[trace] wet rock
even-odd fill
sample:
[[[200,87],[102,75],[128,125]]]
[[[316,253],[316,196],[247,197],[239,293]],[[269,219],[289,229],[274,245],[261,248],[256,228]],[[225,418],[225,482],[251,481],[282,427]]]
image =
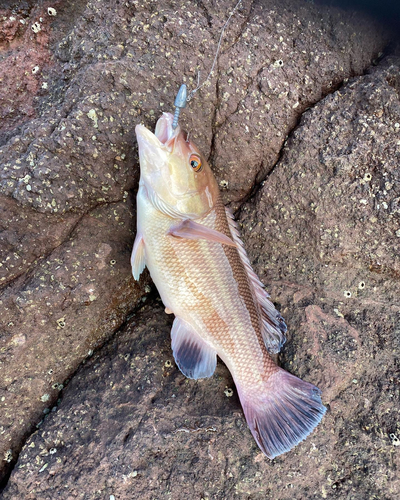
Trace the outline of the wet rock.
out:
[[[266,495],[284,500],[310,498],[397,498],[400,491],[398,468],[400,385],[395,353],[399,350],[400,303],[398,297],[398,213],[381,205],[399,197],[395,157],[400,149],[396,124],[400,118],[400,105],[398,91],[399,59],[389,59],[363,77],[356,78],[308,111],[286,145],[282,157],[257,194],[242,207],[240,214],[244,240],[256,270],[268,285],[289,326],[288,341],[281,355],[281,366],[320,387],[329,412],[311,436],[292,451],[269,462],[257,447],[245,422],[230,374],[221,362],[212,378],[200,381],[186,380],[173,363],[169,335],[172,321],[158,304],[145,306],[113,340],[82,366],[64,391],[62,399],[26,444],[2,498],[46,499],[66,495],[77,499],[84,491],[87,498],[208,498],[240,498],[263,499]],[[370,265],[378,251],[380,266]]]
[[[1,379],[1,437],[0,442],[3,457],[13,458],[17,456],[22,440],[55,402],[64,383],[74,372],[82,361],[120,325],[144,293],[142,288],[135,284],[130,276],[129,256],[131,252],[133,220],[131,203],[118,202],[95,209],[82,217],[65,240],[48,254],[37,260],[29,271],[16,278],[9,286],[3,289],[0,301],[1,310],[0,327],[2,333],[0,347]]]
[[[363,498],[398,498],[400,487],[397,472],[400,464],[397,443],[399,433],[400,383],[396,355],[399,351],[400,302],[398,293],[400,276],[399,241],[400,213],[396,204],[400,194],[399,160],[400,140],[399,59],[393,58],[370,70],[365,76],[356,78],[306,112],[283,151],[282,157],[254,199],[242,207],[241,220],[245,239],[251,258],[265,283],[281,306],[283,316],[289,320],[288,342],[282,357],[283,366],[302,377],[309,378],[321,388],[330,410],[322,426],[331,436],[326,451],[330,464],[318,457],[318,472],[311,473],[320,484],[320,497]],[[321,436],[317,431],[311,439],[319,449]]]
[[[133,126],[141,120],[151,128],[162,111],[169,111],[182,79],[194,87],[199,66],[204,79],[212,64],[220,32],[231,3],[195,4],[118,2],[110,9],[107,3],[79,0],[72,2],[20,2],[18,9],[4,4],[0,26],[2,94],[0,98],[1,295],[0,340],[0,453],[4,475],[11,469],[26,437],[55,403],[64,384],[93,350],[110,338],[145,296],[146,276],[138,286],[130,277],[129,256],[134,234],[134,203],[130,191],[138,184],[138,167]],[[172,366],[166,377],[156,348],[149,352],[142,333],[171,358],[167,339],[169,327],[158,311],[146,310],[111,344],[88,363],[67,388],[62,409],[74,425],[63,430],[61,453],[55,433],[52,445],[45,436],[57,415],[51,414],[25,447],[4,498],[51,498],[63,491],[84,491],[96,465],[110,472],[111,485],[122,492],[143,491],[142,498],[160,497],[179,485],[184,499],[193,494],[193,482],[198,496],[261,495],[273,487],[264,480],[278,466],[281,491],[300,484],[308,466],[300,461],[304,454],[326,464],[309,488],[318,489],[329,465],[327,451],[335,449],[339,422],[328,415],[316,441],[307,441],[289,457],[270,464],[261,457],[244,423],[238,400],[224,396],[225,385],[232,385],[227,371],[219,365],[217,378],[206,382],[187,382]],[[362,73],[385,47],[389,35],[369,19],[295,1],[271,1],[243,5],[227,31],[216,73],[191,102],[182,119],[205,154],[209,156],[227,201],[237,203],[271,172],[287,135],[304,111],[351,76]],[[388,245],[382,253],[373,231],[364,235],[365,251],[357,248],[352,238],[342,235],[356,227],[358,236],[369,212],[352,213],[341,208],[351,189],[338,177],[337,195],[326,204],[326,229],[335,230],[336,216],[349,221],[336,240],[318,239],[316,227],[310,222],[317,212],[304,209],[313,175],[308,173],[295,201],[312,218],[301,224],[301,217],[290,221],[300,250],[311,239],[314,251],[299,251],[298,261],[292,259],[289,241],[279,245],[279,235],[250,229],[272,212],[265,191],[278,171],[287,171],[268,194],[282,200],[293,172],[283,165],[273,171],[261,193],[242,210],[242,220],[255,268],[271,283],[295,334],[282,359],[290,370],[324,387],[327,400],[345,412],[348,402],[337,397],[353,376],[350,361],[366,366],[367,346],[384,345],[391,337],[389,325],[397,311],[385,312],[394,295],[393,285],[398,269],[392,243],[394,223],[376,215],[380,236]],[[342,96],[338,92],[323,101],[347,135],[340,147],[344,149],[353,133],[360,135],[371,109],[389,119],[388,108],[365,83],[369,77],[393,102],[399,87],[396,72],[388,67],[345,86],[351,103],[341,111]],[[377,143],[353,141],[354,158],[371,159],[374,152],[376,169],[385,168],[359,189],[371,188],[378,202],[396,217],[398,200],[383,182],[395,183],[394,160],[389,160],[395,132],[389,137],[385,126],[374,128]],[[306,150],[291,145],[293,161],[310,155],[311,165],[321,161],[318,189],[330,184],[332,164],[350,175],[342,150],[316,124]],[[372,309],[345,310],[341,304],[336,315],[317,298],[326,287],[344,301],[343,290],[353,292],[361,279]],[[112,492],[103,476],[93,481],[92,499]],[[345,267],[366,261],[370,258],[371,285],[358,266]],[[346,129],[354,108],[359,110],[359,128]],[[273,218],[283,228],[287,217],[279,205]],[[319,277],[310,283],[304,276],[312,276],[319,258]],[[384,291],[369,296],[377,278]],[[362,209],[369,210],[373,203],[364,192]],[[188,418],[187,406],[194,394],[198,398]],[[110,376],[119,391],[108,393]],[[368,326],[365,339],[359,329],[359,321]],[[386,350],[379,359],[392,367]],[[78,404],[83,426],[74,420]],[[35,464],[47,454],[54,462]],[[71,452],[83,468],[72,467]],[[327,475],[348,486],[338,473]],[[93,388],[82,377],[96,385],[96,394],[85,392]],[[341,276],[335,265],[350,270]],[[290,482],[286,481],[288,466],[293,472]],[[387,323],[375,322],[384,312]],[[49,16],[48,7],[56,8],[56,15]],[[387,404],[383,393],[377,404]],[[133,469],[130,454],[138,459]],[[116,459],[124,456],[120,470]],[[86,401],[93,397],[86,414]],[[165,405],[174,410],[166,415]]]

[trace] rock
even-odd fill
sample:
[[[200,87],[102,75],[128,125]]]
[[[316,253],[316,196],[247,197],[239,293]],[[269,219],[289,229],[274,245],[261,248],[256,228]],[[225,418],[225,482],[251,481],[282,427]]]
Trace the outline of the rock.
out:
[[[49,16],[44,14],[43,7],[34,7],[35,2],[31,0],[12,2],[5,0],[0,7],[0,43],[2,47],[2,55],[0,61],[0,79],[2,91],[0,97],[0,146],[5,138],[15,136],[15,128],[35,116],[35,97],[40,91],[40,76],[44,67],[51,65],[51,53],[49,49],[49,38],[51,33]],[[38,22],[42,14],[42,20]]]
[[[56,2],[50,3],[57,16],[47,14],[48,2],[38,5],[28,1],[11,6],[5,5],[0,17],[0,41],[5,49],[0,60],[0,79],[2,86],[0,101],[0,155],[2,168],[0,174],[0,308],[0,392],[0,482],[5,479],[17,459],[22,443],[56,400],[65,380],[69,378],[88,354],[110,337],[132,311],[140,304],[145,293],[146,277],[138,287],[130,276],[129,258],[134,236],[134,203],[129,191],[138,179],[138,169],[133,158],[133,125],[124,131],[120,119],[126,94],[120,91],[110,92],[111,84],[102,78],[102,93],[96,94],[90,77],[86,83],[82,75],[92,74],[89,61],[74,66],[71,56],[68,63],[62,60],[61,49],[70,38],[74,23],[80,19],[83,5],[59,9]],[[71,64],[82,73],[75,75],[72,85],[64,75],[70,71]],[[130,109],[125,105],[125,124],[131,123]],[[99,79],[104,67],[100,64],[95,79]],[[96,108],[94,100],[101,100],[102,109]]]
[[[65,392],[74,396],[64,396],[24,448],[21,457],[26,466],[18,471],[23,474],[3,494],[3,498],[52,498],[63,491],[73,499],[84,491],[92,498],[109,498],[113,493],[116,498],[159,498],[172,491],[179,498],[201,497],[212,481],[220,481],[220,476],[227,463],[227,457],[237,457],[237,447],[256,451],[242,416],[237,396],[227,397],[224,393],[226,387],[235,388],[226,367],[219,365],[215,377],[201,381],[188,380],[176,369],[170,349],[171,318],[164,314],[163,307],[146,306],[104,349],[92,357],[72,379]],[[212,393],[212,400],[207,401]]]
[[[314,436],[288,455],[270,463],[261,456],[245,424],[237,398],[226,398],[224,389],[233,384],[225,368],[219,365],[216,379],[189,383],[173,368],[161,367],[158,349],[148,350],[153,341],[170,360],[168,324],[157,307],[145,309],[114,338],[115,333],[143,302],[148,276],[136,285],[130,276],[129,257],[134,235],[134,203],[131,190],[136,187],[139,173],[133,126],[141,120],[151,128],[162,111],[169,111],[183,78],[193,88],[199,66],[202,80],[210,69],[223,23],[232,4],[225,2],[203,5],[125,1],[113,6],[100,2],[20,2],[19,8],[3,7],[0,28],[0,41],[6,49],[0,61],[0,79],[5,90],[0,99],[0,196],[2,213],[0,251],[0,333],[0,451],[3,479],[10,472],[29,433],[48,415],[23,450],[3,498],[52,498],[65,490],[93,497],[112,492],[103,476],[94,477],[96,466],[109,472],[111,486],[125,495],[141,490],[143,498],[159,497],[169,491],[181,491],[183,499],[191,495],[227,498],[234,493],[261,496],[277,487],[293,499],[291,485],[329,494],[331,486],[351,488],[339,469],[347,455],[343,451],[334,468],[328,454],[337,447],[340,423],[332,411]],[[246,242],[257,271],[268,280],[294,333],[282,358],[288,369],[322,386],[327,403],[346,414],[352,394],[358,402],[351,361],[357,363],[356,378],[367,370],[371,348],[381,377],[386,363],[389,377],[393,364],[384,342],[391,338],[390,321],[395,321],[394,286],[399,267],[393,244],[398,193],[382,186],[384,171],[394,185],[395,133],[389,126],[375,128],[375,141],[359,134],[348,153],[369,161],[376,154],[374,170],[368,170],[371,180],[343,182],[351,176],[350,160],[342,155],[354,131],[345,120],[358,111],[359,127],[375,112],[388,119],[388,104],[372,91],[374,81],[395,110],[396,66],[378,67],[374,73],[353,81],[318,104],[307,115],[285,152],[292,163],[306,157],[311,161],[300,168],[319,164],[317,190],[333,186],[339,194],[323,205],[328,216],[323,229],[335,230],[336,216],[344,220],[337,240],[319,239],[313,223],[318,212],[309,207],[312,171],[300,183],[292,219],[276,205],[287,196],[285,187],[294,174],[284,159],[274,168],[285,139],[305,110],[352,76],[362,74],[384,49],[390,34],[362,15],[350,18],[341,11],[293,0],[271,1],[242,6],[227,31],[215,76],[196,95],[181,118],[213,165],[227,202],[236,208],[267,178],[266,185],[241,210]],[[368,185],[383,211],[384,201],[393,213],[390,221],[378,214],[374,223],[387,246],[381,250],[373,232],[362,235],[365,250],[357,248],[351,230],[359,237],[372,209]],[[306,149],[296,138],[319,109],[332,113],[332,138],[316,123]],[[352,291],[364,280],[366,302],[350,311],[342,290]],[[261,231],[267,216],[294,235],[281,243],[277,231]],[[352,211],[354,200],[342,201],[357,185],[367,203]],[[61,417],[76,423],[57,436],[55,419]],[[367,446],[383,446],[367,422],[369,430],[363,441]],[[388,483],[392,480],[383,455],[370,465],[385,471]],[[386,405],[385,394],[371,392],[368,404]],[[59,411],[49,413],[70,377]],[[114,339],[81,368],[87,357],[109,339]],[[279,472],[280,483],[265,482],[272,469]],[[321,462],[319,472],[302,461],[305,453],[314,464]],[[313,251],[302,251],[308,240],[315,241]],[[388,415],[385,431],[396,432]],[[368,254],[373,258],[370,269],[364,266]],[[361,320],[368,333],[365,339],[359,327]],[[332,164],[342,173],[333,179]],[[289,242],[297,240],[298,257]],[[110,393],[107,379],[119,389]],[[57,15],[48,16],[47,7],[55,8]],[[310,215],[303,224],[297,213]],[[315,208],[321,204],[319,196],[314,195]],[[188,418],[188,403],[195,400]],[[382,492],[384,483],[372,486]],[[131,454],[138,464],[131,468]],[[117,457],[125,464],[118,470]],[[83,465],[78,469],[72,455]],[[286,481],[289,466],[293,477]],[[359,408],[358,419],[367,412]],[[310,285],[307,275],[316,277]]]
[[[330,437],[325,458],[318,457],[315,471],[298,469],[303,477],[313,475],[316,480],[307,480],[307,488],[320,483],[320,497],[361,498],[397,498],[400,493],[400,483],[396,471],[400,464],[396,447],[399,442],[400,383],[396,355],[400,347],[399,253],[400,201],[400,179],[398,166],[400,147],[399,59],[393,58],[370,70],[365,76],[352,79],[343,88],[328,96],[304,114],[298,127],[291,136],[275,168],[254,198],[242,207],[241,218],[246,246],[260,276],[281,306],[282,313],[289,323],[288,342],[282,357],[284,367],[319,386],[330,409],[321,427],[310,439],[320,451],[324,430]],[[300,479],[293,483],[298,492]],[[307,496],[304,488],[298,498]]]
[[[321,387],[328,412],[312,435],[292,451],[269,462],[261,453],[248,430],[230,374],[221,362],[212,378],[200,381],[186,380],[173,363],[169,336],[172,320],[157,303],[144,306],[116,336],[81,367],[63,392],[63,396],[26,443],[2,498],[48,499],[64,494],[73,499],[85,493],[87,498],[216,498],[320,498],[397,498],[400,492],[398,473],[399,416],[400,400],[398,371],[395,354],[399,350],[398,237],[399,214],[393,201],[399,198],[396,161],[400,137],[396,123],[400,120],[399,83],[400,59],[389,59],[363,76],[351,80],[343,88],[324,99],[306,113],[285,147],[281,158],[257,194],[241,207],[240,217],[244,239],[252,261],[278,303],[289,325],[288,340],[281,355],[282,367]]]
[[[29,271],[16,278],[9,286],[4,288],[0,300],[1,310],[0,327],[2,334],[0,347],[1,377],[1,444],[2,454],[11,453],[13,458],[17,456],[23,439],[42,418],[56,400],[65,380],[75,372],[80,363],[116,329],[120,326],[144,292],[130,277],[129,259],[132,243],[133,220],[131,203],[118,202],[97,208],[80,218],[61,244],[48,254],[37,260]]]
[[[227,202],[242,200],[257,184],[264,180],[279,158],[280,151],[287,136],[296,125],[302,113],[328,93],[332,92],[351,76],[362,73],[383,47],[377,50],[383,35],[361,15],[350,18],[348,12],[332,10],[323,12],[309,4],[289,1],[278,2],[262,2],[254,4],[235,44],[221,55],[220,67],[225,69],[218,78],[218,104],[214,129],[215,138],[212,152],[213,166],[219,181],[225,180],[228,184]],[[237,160],[242,151],[247,151],[243,162]]]

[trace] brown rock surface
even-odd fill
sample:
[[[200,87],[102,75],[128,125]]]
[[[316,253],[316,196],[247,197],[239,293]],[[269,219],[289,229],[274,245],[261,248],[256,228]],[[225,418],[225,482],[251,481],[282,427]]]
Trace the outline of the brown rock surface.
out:
[[[27,436],[45,413],[45,421],[26,443],[3,497],[8,498],[136,498],[262,498],[279,490],[281,499],[332,496],[395,498],[400,489],[395,471],[399,464],[392,435],[398,435],[398,374],[393,355],[399,332],[398,278],[398,158],[398,62],[386,63],[366,76],[354,79],[306,113],[274,169],[284,141],[304,111],[351,76],[361,74],[384,48],[388,37],[368,19],[293,0],[246,3],[228,30],[216,75],[188,106],[183,119],[214,166],[225,195],[235,206],[267,177],[264,187],[241,208],[244,238],[255,267],[281,305],[291,333],[282,358],[284,367],[320,386],[331,409],[316,433],[291,453],[270,463],[262,457],[247,429],[236,397],[226,398],[224,389],[233,385],[227,370],[219,364],[216,377],[202,382],[186,381],[170,362],[169,321],[158,306],[147,307],[77,372],[64,392],[62,404],[48,414],[64,384],[93,349],[108,340],[140,302],[146,280],[138,287],[130,277],[129,257],[134,231],[134,206],[129,191],[139,179],[133,129],[140,119],[151,127],[162,110],[169,110],[183,77],[192,85],[199,65],[204,77],[211,66],[220,30],[232,4],[223,2],[202,4],[135,2],[77,2],[22,2],[18,11],[6,5],[0,30],[0,75],[8,92],[0,97],[0,178],[1,213],[0,268],[0,454],[4,475],[11,469]],[[57,15],[49,19],[47,6],[56,7]],[[43,24],[38,34],[30,29],[34,22]],[[35,57],[28,56],[33,45]]]

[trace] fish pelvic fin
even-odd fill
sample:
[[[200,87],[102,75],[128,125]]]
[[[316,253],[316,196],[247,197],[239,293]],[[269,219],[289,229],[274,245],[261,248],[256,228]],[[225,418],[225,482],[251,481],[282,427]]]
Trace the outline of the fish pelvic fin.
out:
[[[145,265],[145,247],[143,237],[139,234],[137,234],[135,240],[131,256],[132,273],[135,280],[138,281],[141,274],[144,269]]]
[[[206,344],[195,330],[189,323],[176,316],[171,332],[171,342],[174,358],[177,365],[181,372],[188,378],[195,379],[211,377],[215,370],[217,362],[216,355],[216,351]]]
[[[320,390],[310,383],[304,381],[279,368],[265,383],[265,390],[255,396],[254,394],[241,392],[239,383],[238,390],[245,416],[249,427],[259,447],[268,458],[272,459],[290,450],[306,438],[320,422],[326,410],[321,401]]]
[[[170,235],[177,238],[183,238],[195,240],[203,239],[209,241],[226,245],[236,247],[236,243],[233,242],[232,239],[220,232],[198,223],[194,221],[189,219],[185,219],[178,225],[170,229],[168,233]]]
[[[236,243],[238,252],[241,260],[247,273],[249,281],[255,297],[260,309],[262,323],[262,327],[261,331],[264,343],[269,353],[274,354],[279,352],[286,340],[285,334],[287,330],[286,324],[282,316],[276,309],[262,283],[252,268],[248,257],[242,242],[237,224],[231,211],[225,206],[227,218],[233,241]]]

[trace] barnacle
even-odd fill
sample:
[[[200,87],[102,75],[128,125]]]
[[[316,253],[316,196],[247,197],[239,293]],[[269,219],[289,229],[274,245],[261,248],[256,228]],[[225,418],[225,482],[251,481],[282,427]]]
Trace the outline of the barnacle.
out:
[[[41,26],[39,22],[35,22],[31,27],[32,31],[35,33],[37,33],[41,31]]]
[[[59,328],[64,328],[65,326],[65,317],[61,317],[63,318],[58,319],[56,322]]]

